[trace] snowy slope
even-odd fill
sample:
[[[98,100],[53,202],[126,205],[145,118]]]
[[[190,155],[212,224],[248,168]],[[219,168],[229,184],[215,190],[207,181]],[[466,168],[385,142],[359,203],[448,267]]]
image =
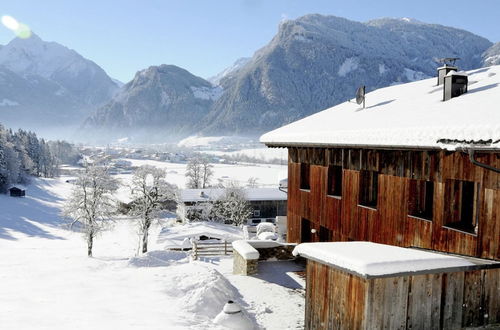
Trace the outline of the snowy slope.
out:
[[[118,219],[113,229],[105,232],[95,240],[94,258],[86,258],[86,246],[80,234],[65,229],[59,216],[60,209],[72,185],[65,182],[68,177],[56,179],[35,179],[32,185],[27,186],[27,198],[13,198],[0,194],[0,306],[0,329],[40,329],[44,330],[73,329],[153,329],[207,329],[224,330],[211,322],[230,298],[241,305],[258,328],[266,329],[295,328],[300,329],[303,324],[303,292],[299,286],[292,286],[279,274],[287,269],[276,265],[272,272],[264,267],[259,277],[248,278],[232,274],[232,258],[190,262],[183,254],[163,250],[161,241],[156,240],[161,229],[160,225],[155,224],[150,235],[150,252],[143,256],[136,256],[138,239],[135,224],[128,219]]]
[[[485,145],[490,148],[500,149],[500,113],[497,108],[500,103],[500,65],[491,67],[470,71],[468,93],[444,102],[442,101],[443,93],[443,86],[436,86],[436,78],[379,89],[366,95],[366,109],[361,108],[357,104],[346,102],[265,134],[261,138],[261,142],[271,145],[287,145],[302,144],[350,146],[386,146],[409,147],[452,148],[457,146],[442,144],[440,140],[455,140],[467,142],[490,141]]]

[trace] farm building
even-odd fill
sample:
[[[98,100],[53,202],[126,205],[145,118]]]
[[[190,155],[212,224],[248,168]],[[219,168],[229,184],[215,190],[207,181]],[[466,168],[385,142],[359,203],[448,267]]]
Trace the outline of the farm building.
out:
[[[247,224],[251,225],[255,225],[262,222],[275,222],[276,216],[285,216],[287,208],[287,194],[277,188],[244,188],[243,192],[246,200],[250,203],[253,213]],[[178,218],[184,222],[198,219],[203,210],[218,199],[224,196],[226,189],[220,188],[208,188],[206,189],[185,189],[181,191],[180,197],[180,201],[177,208],[177,212]]]
[[[288,147],[288,242],[324,242],[367,241],[402,247],[420,248],[445,253],[473,257],[495,265],[500,256],[500,65],[463,73],[457,73],[453,70],[443,77],[444,86],[437,86],[435,78],[380,89],[366,95],[366,108],[347,102],[323,111],[263,135],[260,140],[270,147]],[[482,270],[469,276],[494,276],[495,292],[499,294],[499,271]],[[464,322],[468,325],[479,325],[495,321],[500,323],[498,301],[492,318]],[[317,312],[314,308],[306,308],[306,319]],[[464,295],[465,285],[457,289]],[[412,326],[405,323],[403,328]]]

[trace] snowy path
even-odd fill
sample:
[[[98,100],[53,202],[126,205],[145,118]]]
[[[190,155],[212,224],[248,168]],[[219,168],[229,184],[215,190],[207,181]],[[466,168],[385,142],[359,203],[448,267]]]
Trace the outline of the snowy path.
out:
[[[154,238],[158,235],[159,227],[155,228],[150,241],[151,253],[144,257],[135,258],[138,240],[133,223],[126,220],[118,221],[112,231],[106,232],[95,241],[94,258],[87,258],[85,244],[79,233],[75,233],[62,228],[58,213],[70,186],[62,179],[38,180],[28,189],[29,197],[17,199],[0,195],[0,329],[189,329],[217,329],[211,321],[228,299],[235,299],[245,306],[262,329],[296,329],[303,321],[302,293],[252,277],[235,276],[231,274],[231,259],[227,258],[213,264],[202,262],[190,262],[186,258],[164,252]]]

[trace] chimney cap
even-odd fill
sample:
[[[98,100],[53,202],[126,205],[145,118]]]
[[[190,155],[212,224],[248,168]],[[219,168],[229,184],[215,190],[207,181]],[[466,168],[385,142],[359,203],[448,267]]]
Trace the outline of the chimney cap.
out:
[[[447,73],[446,76],[460,75],[461,76],[468,76],[468,74],[464,71],[456,72],[458,71],[451,71]]]

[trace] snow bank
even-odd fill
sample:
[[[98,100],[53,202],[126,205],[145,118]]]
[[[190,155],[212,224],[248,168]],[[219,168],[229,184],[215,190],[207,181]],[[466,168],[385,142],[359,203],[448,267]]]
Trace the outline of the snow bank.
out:
[[[369,242],[334,242],[332,243],[306,243],[300,244],[294,249],[293,254],[312,259],[357,273],[366,276],[376,276],[412,272],[469,266],[475,265],[463,258],[436,253]]]
[[[197,263],[176,266],[172,268],[172,272],[177,275],[172,277],[165,287],[167,294],[180,298],[179,304],[183,306],[183,310],[193,313],[198,317],[204,317],[211,320],[219,314],[228,300],[236,300],[240,295],[235,287],[221,274],[216,270],[205,267]],[[184,276],[189,273],[191,276]]]
[[[245,260],[255,260],[259,258],[259,252],[246,241],[242,240],[239,240],[232,243],[233,249],[239,253]]]
[[[130,266],[141,267],[159,267],[168,266],[175,263],[185,263],[189,261],[188,255],[184,252],[172,251],[151,251],[140,257],[134,257],[129,259],[128,263]]]

